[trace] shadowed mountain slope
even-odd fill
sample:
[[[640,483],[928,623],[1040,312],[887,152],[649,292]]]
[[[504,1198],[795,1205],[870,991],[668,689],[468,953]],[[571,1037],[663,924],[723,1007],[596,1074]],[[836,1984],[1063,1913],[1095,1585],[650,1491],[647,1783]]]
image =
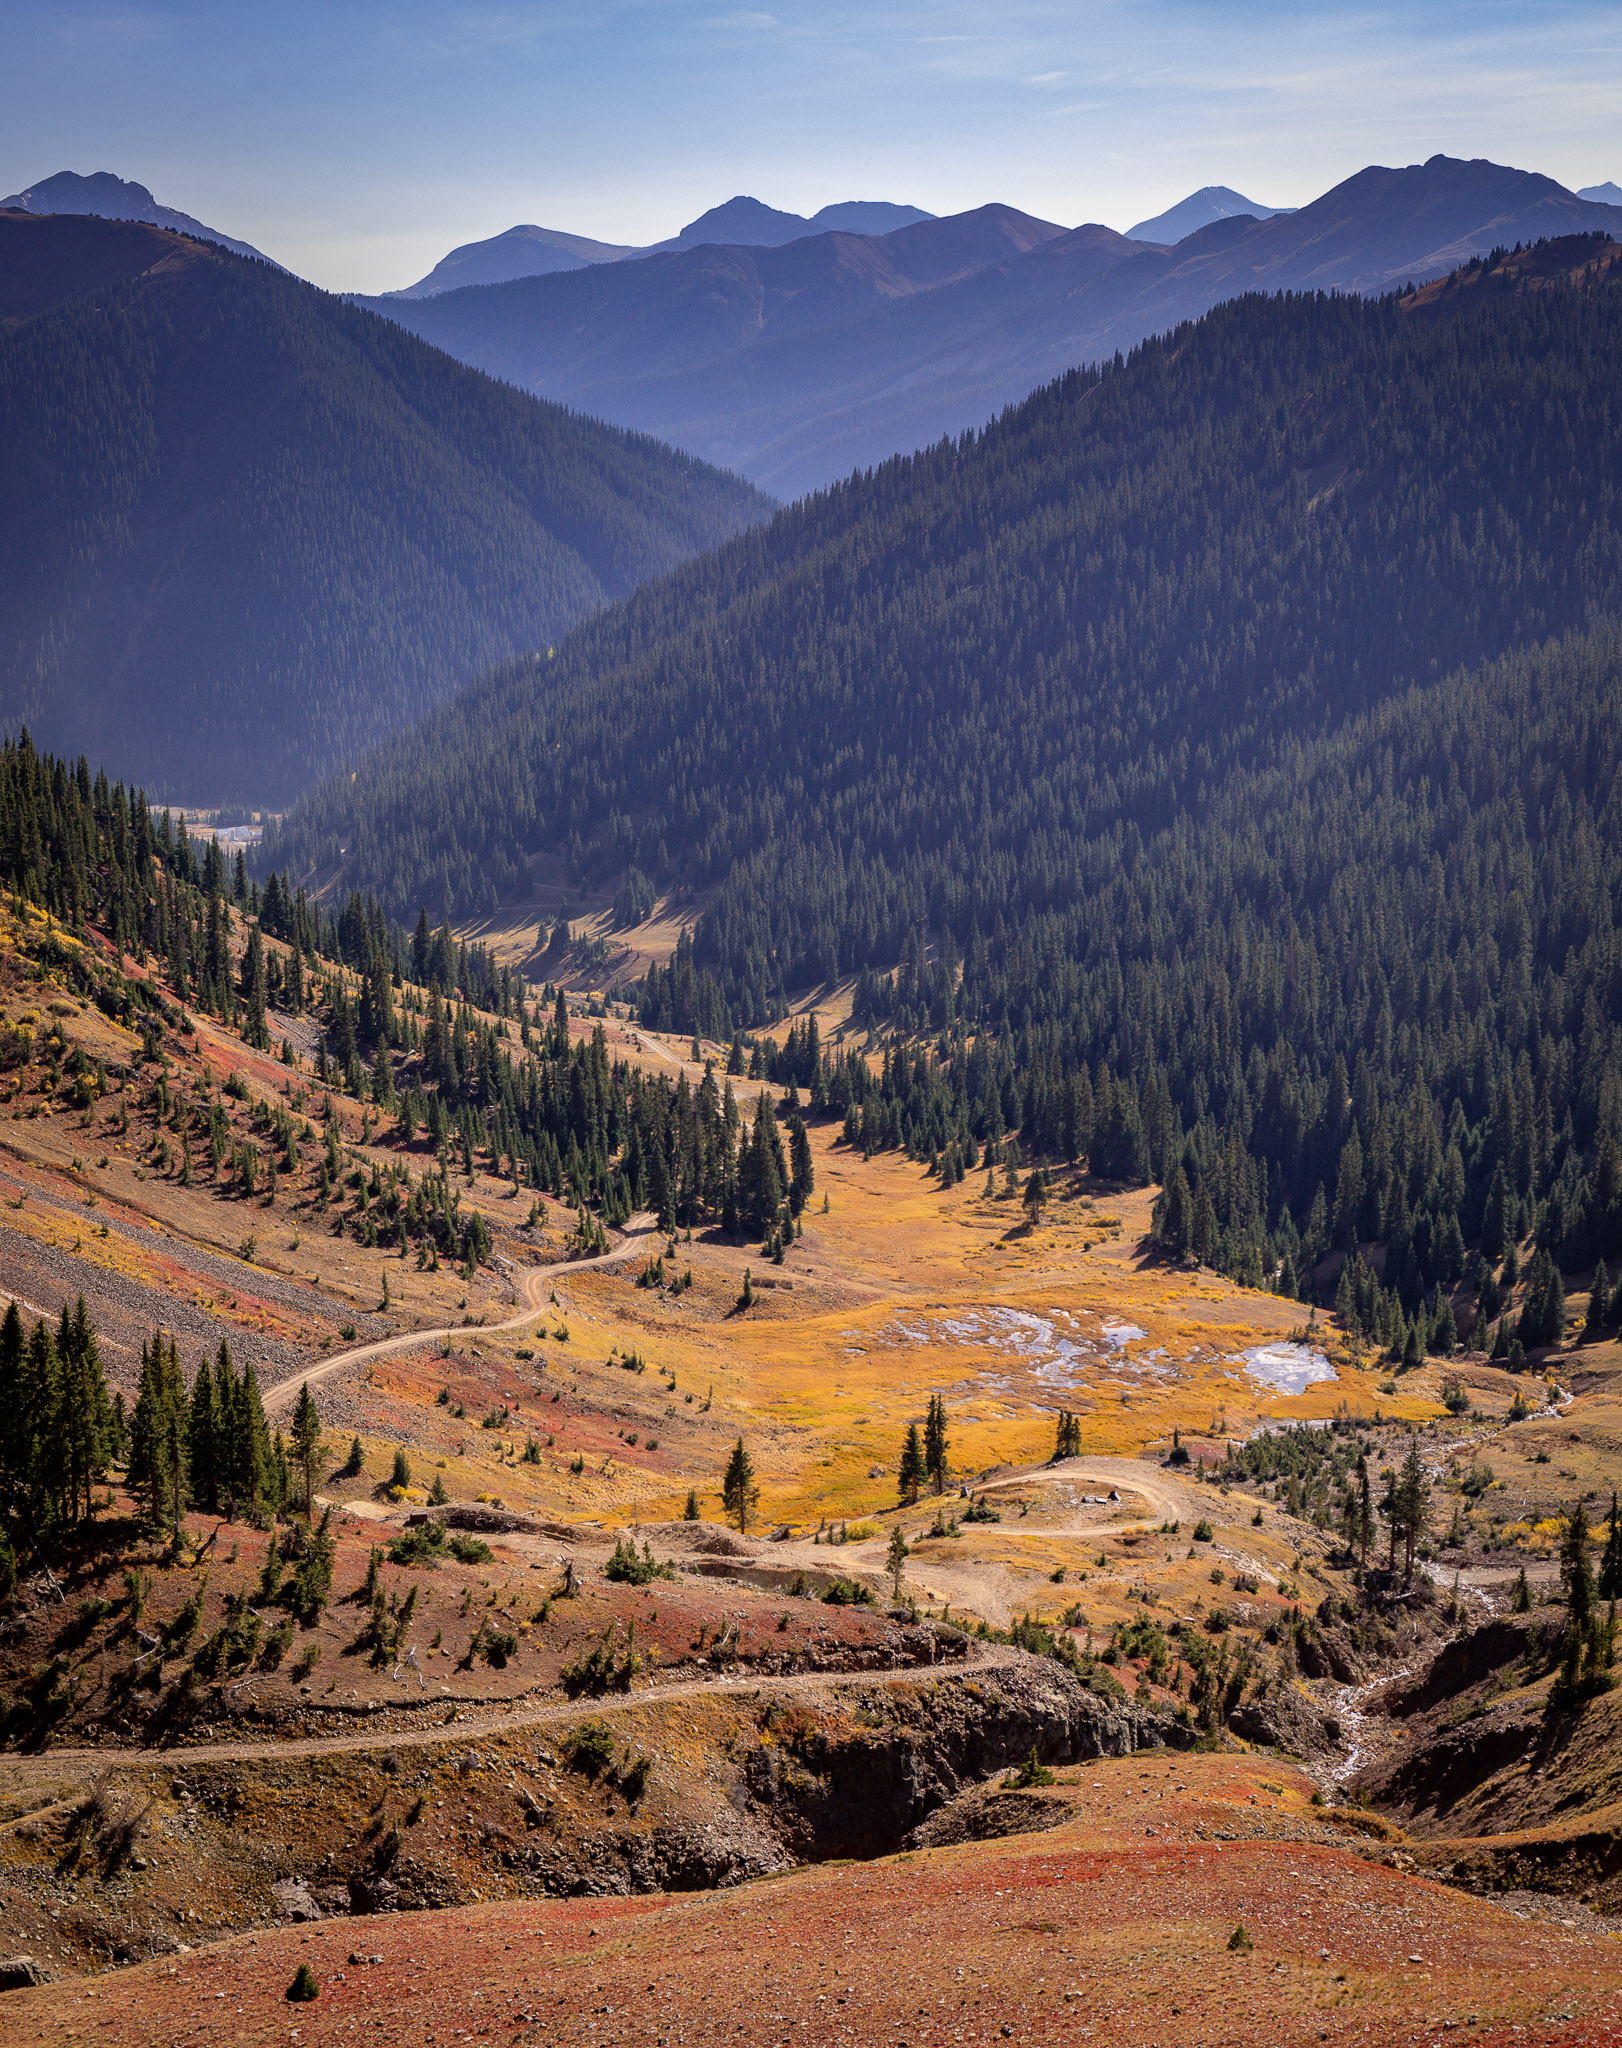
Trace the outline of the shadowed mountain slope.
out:
[[[692,939],[642,989],[643,1018],[685,1032],[704,1009],[758,1023],[847,977],[855,1022],[899,1034],[885,1071],[899,1088],[927,1086],[931,1045],[977,1138],[1018,1126],[1028,1151],[1168,1190],[1156,1224],[1168,1250],[1287,1293],[1331,1286],[1345,1322],[1399,1362],[1456,1346],[1474,1271],[1489,1319],[1502,1305],[1467,1252],[1537,1237],[1526,1308],[1497,1338],[1512,1361],[1550,1344],[1563,1328],[1558,1278],[1622,1251],[1622,859],[1616,813],[1622,727],[1622,459],[1613,427],[1622,291],[1532,277],[1454,313],[1333,295],[1242,298],[1097,374],[1072,373],[987,427],[813,498],[583,625],[551,664],[513,664],[299,809],[268,855],[387,892],[395,910],[484,910],[494,888],[528,892],[530,866],[693,909]],[[945,1113],[911,1142],[939,1165],[952,1128]],[[852,1144],[896,1142],[857,1118]]]
[[[279,803],[444,697],[493,659],[550,642],[595,606],[764,514],[753,490],[668,449],[497,386],[383,322],[270,268],[143,224],[0,214],[0,446],[0,714],[58,749],[114,758],[158,791]]]
[[[812,499],[583,626],[548,664],[502,670],[293,816],[284,843],[296,865],[320,865],[348,844],[352,874],[403,912],[473,909],[544,849],[595,875],[629,865],[724,894],[706,929],[738,992],[764,1005],[771,959],[788,986],[898,958],[917,905],[944,890],[954,924],[1021,916],[1082,886],[1084,845],[1158,827],[1240,765],[1441,671],[1571,627],[1622,598],[1622,474],[1608,420],[1622,296],[1548,284],[1451,321],[1412,317],[1397,300],[1246,298],[1098,373],[1072,373],[985,429]]]

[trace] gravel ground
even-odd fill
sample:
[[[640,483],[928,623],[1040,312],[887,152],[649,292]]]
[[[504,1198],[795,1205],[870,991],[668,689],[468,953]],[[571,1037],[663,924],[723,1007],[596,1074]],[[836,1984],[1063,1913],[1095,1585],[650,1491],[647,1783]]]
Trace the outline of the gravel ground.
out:
[[[341,1322],[354,1323],[357,1342],[387,1336],[392,1326],[381,1317],[362,1313],[324,1290],[224,1257],[118,1213],[110,1202],[91,1212],[57,1199],[12,1171],[0,1169],[0,1193],[27,1190],[29,1203],[75,1226],[84,1248],[79,1253],[49,1244],[0,1220],[0,1292],[18,1298],[26,1313],[48,1312],[53,1318],[82,1292],[98,1331],[111,1384],[130,1390],[138,1379],[140,1346],[158,1325],[213,1352],[224,1333],[239,1365],[251,1357],[264,1387],[302,1371],[318,1353],[316,1349],[234,1323],[227,1303],[254,1300],[332,1333]],[[101,1224],[145,1258],[158,1258],[190,1277],[217,1305],[211,1309],[126,1274],[92,1256],[91,1246],[103,1243],[89,1234]]]

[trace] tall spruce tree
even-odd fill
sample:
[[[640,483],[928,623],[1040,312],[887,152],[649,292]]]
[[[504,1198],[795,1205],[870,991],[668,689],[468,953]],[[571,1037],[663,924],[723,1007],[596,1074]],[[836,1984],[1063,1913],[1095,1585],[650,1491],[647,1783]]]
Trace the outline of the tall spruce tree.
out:
[[[924,1435],[924,1459],[926,1472],[936,1494],[943,1494],[947,1478],[949,1441],[946,1410],[943,1396],[937,1393],[931,1396],[927,1412]]]
[[[1607,1536],[1597,1580],[1597,1590],[1600,1598],[1609,1601],[1622,1600],[1622,1513],[1619,1508],[1617,1491],[1613,1489],[1612,1500],[1607,1525]]]
[[[60,1480],[59,1509],[64,1521],[73,1522],[94,1514],[94,1485],[105,1477],[110,1461],[111,1409],[96,1336],[81,1294],[70,1317],[64,1306],[58,1340],[60,1402],[54,1424],[60,1443]]]
[[[736,1523],[740,1533],[746,1533],[750,1516],[758,1502],[759,1492],[752,1462],[740,1435],[729,1459],[723,1480],[722,1496],[725,1513]]]
[[[1568,1608],[1572,1630],[1579,1631],[1585,1627],[1594,1608],[1595,1596],[1595,1578],[1589,1552],[1590,1536],[1585,1505],[1579,1499],[1567,1517],[1560,1548],[1560,1582]]]
[[[913,1423],[908,1426],[899,1462],[898,1485],[900,1498],[906,1503],[916,1503],[927,1476],[923,1446],[917,1424]]]
[[[203,1511],[216,1514],[220,1509],[223,1442],[219,1411],[217,1406],[215,1376],[206,1355],[197,1370],[191,1394],[188,1439],[189,1484],[192,1504]]]
[[[291,1427],[290,1457],[300,1472],[303,1484],[303,1504],[306,1522],[312,1518],[315,1475],[321,1457],[324,1439],[319,1414],[307,1382],[303,1382],[296,1402]]]
[[[131,1427],[131,1455],[127,1479],[143,1498],[149,1520],[160,1528],[177,1529],[188,1497],[189,1409],[176,1343],[160,1330],[142,1348],[139,1390]]]

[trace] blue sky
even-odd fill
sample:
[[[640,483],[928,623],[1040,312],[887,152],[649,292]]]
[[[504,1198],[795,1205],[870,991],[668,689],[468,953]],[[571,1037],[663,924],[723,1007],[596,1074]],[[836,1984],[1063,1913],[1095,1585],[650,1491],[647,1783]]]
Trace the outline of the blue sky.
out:
[[[185,0],[166,6],[91,0],[0,0],[0,192],[63,169],[116,171],[327,286],[377,290],[410,282],[451,246],[527,220],[625,242],[656,239],[735,191],[802,212],[841,198],[894,198],[944,213],[997,198],[1058,221],[1129,225],[1204,183],[1225,182],[1273,205],[1303,202],[1367,162],[1410,163],[1438,151],[1523,164],[1578,185],[1622,177],[1622,7],[1555,0],[1422,0],[1353,7],[1294,0],[870,0],[860,7],[787,1],[741,7],[684,0],[486,0],[486,4],[351,4],[351,0]]]

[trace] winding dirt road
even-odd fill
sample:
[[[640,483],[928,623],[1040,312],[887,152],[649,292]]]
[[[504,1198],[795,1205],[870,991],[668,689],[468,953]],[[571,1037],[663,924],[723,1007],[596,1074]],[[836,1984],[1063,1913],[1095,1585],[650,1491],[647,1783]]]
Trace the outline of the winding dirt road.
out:
[[[637,1249],[654,1230],[656,1219],[646,1211],[629,1219],[624,1240],[606,1253],[526,1271],[522,1288],[530,1305],[517,1316],[495,1323],[471,1323],[441,1328],[416,1330],[351,1348],[279,1383],[262,1398],[267,1416],[291,1410],[303,1385],[316,1386],[352,1366],[450,1338],[500,1334],[520,1329],[545,1312],[547,1304],[541,1299],[543,1289],[550,1293],[560,1278],[609,1264]]]
[[[973,1644],[967,1657],[944,1664],[913,1664],[882,1671],[808,1672],[776,1675],[741,1672],[642,1689],[622,1696],[576,1701],[552,1699],[483,1718],[470,1718],[470,1703],[447,1698],[433,1703],[457,1708],[456,1718],[411,1730],[356,1729],[328,1736],[163,1746],[119,1747],[64,1747],[0,1757],[0,1787],[10,1793],[66,1775],[144,1769],[161,1763],[202,1768],[221,1762],[271,1761],[479,1741],[504,1733],[577,1721],[585,1714],[604,1719],[645,1707],[715,1696],[742,1697],[757,1694],[794,1696],[832,1687],[914,1684],[933,1672],[980,1673],[1013,1665],[1026,1654],[1002,1644]],[[37,1810],[0,1825],[0,1831],[39,1814]]]

